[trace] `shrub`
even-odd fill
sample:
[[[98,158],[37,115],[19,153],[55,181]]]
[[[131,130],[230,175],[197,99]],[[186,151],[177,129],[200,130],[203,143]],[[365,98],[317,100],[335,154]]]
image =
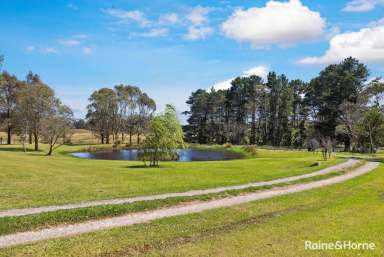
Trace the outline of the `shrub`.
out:
[[[253,156],[255,156],[257,154],[257,150],[256,145],[245,145],[247,146],[243,146],[243,150],[247,153]]]
[[[225,148],[231,148],[232,146],[232,144],[230,143],[226,143],[222,146]]]

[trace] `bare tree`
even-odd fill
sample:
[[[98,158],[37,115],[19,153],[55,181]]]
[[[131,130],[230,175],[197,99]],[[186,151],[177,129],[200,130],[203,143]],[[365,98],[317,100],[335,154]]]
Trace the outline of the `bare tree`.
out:
[[[74,118],[73,117],[73,113],[71,109],[67,106],[62,104],[57,98],[55,104],[55,105],[50,116],[49,116],[43,120],[42,133],[43,137],[45,141],[49,146],[49,151],[47,154],[48,156],[52,155],[53,151],[59,147],[66,142],[66,138],[69,134],[73,125]]]

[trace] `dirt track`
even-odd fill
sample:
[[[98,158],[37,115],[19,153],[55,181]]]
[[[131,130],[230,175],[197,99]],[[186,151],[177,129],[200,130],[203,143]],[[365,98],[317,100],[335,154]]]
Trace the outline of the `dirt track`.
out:
[[[290,182],[302,179],[326,174],[344,169],[350,168],[357,164],[357,160],[350,159],[346,162],[333,166],[315,172],[297,176],[287,177],[269,181],[256,182],[233,186],[221,187],[209,189],[188,191],[186,192],[174,193],[170,193],[155,195],[143,196],[128,198],[124,198],[105,200],[85,202],[76,204],[60,205],[49,206],[34,208],[12,209],[10,210],[0,211],[0,218],[4,217],[21,216],[63,210],[109,205],[127,204],[135,202],[157,200],[165,199],[175,197],[182,197],[195,196],[222,192],[230,190],[238,190],[247,188],[274,185],[282,183]]]

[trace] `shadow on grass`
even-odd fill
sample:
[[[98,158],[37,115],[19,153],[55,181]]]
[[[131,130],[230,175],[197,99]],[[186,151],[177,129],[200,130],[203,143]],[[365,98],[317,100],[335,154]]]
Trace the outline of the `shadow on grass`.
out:
[[[384,163],[384,157],[371,155],[368,155],[364,156],[344,156],[340,158],[348,159],[365,160],[369,161],[376,162]]]
[[[371,160],[369,161],[384,163],[384,158],[382,157],[374,157],[368,160]]]
[[[24,149],[21,147],[12,146],[4,145],[0,145],[0,152],[24,152]],[[27,148],[25,152],[32,153],[44,153],[44,151],[40,149],[41,150],[35,151],[35,150],[31,148]]]
[[[150,166],[142,164],[143,165],[130,165],[125,167],[128,168],[133,168],[142,169],[146,169],[146,168],[148,169],[153,168],[158,169],[165,168],[167,167],[163,165],[157,166]]]

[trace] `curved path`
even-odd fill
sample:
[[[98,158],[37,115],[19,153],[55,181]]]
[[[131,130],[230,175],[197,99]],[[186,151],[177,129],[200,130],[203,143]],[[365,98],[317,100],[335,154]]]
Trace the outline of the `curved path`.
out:
[[[368,163],[354,170],[343,175],[338,176],[318,181],[301,184],[274,189],[232,197],[204,202],[200,202],[187,205],[180,205],[172,207],[144,212],[135,213],[122,216],[92,221],[71,225],[55,227],[36,231],[25,232],[2,236],[0,236],[0,247],[5,247],[22,244],[31,243],[36,241],[76,235],[100,230],[126,226],[142,223],[167,217],[201,212],[207,210],[231,206],[274,197],[308,190],[338,183],[363,175],[378,167],[379,163],[373,162]]]
[[[84,202],[76,204],[60,205],[49,206],[33,208],[14,209],[2,211],[0,211],[0,218],[5,217],[12,217],[29,215],[55,211],[99,206],[108,205],[114,205],[131,203],[143,201],[160,200],[175,197],[186,197],[202,195],[214,193],[218,193],[231,190],[238,190],[247,188],[273,185],[290,182],[303,179],[335,172],[355,166],[359,161],[352,159],[347,160],[349,161],[333,166],[311,173],[295,176],[287,177],[269,181],[257,182],[233,186],[229,186],[209,189],[188,191],[186,192],[170,193],[155,195],[143,196],[128,198],[121,198],[115,199]]]

